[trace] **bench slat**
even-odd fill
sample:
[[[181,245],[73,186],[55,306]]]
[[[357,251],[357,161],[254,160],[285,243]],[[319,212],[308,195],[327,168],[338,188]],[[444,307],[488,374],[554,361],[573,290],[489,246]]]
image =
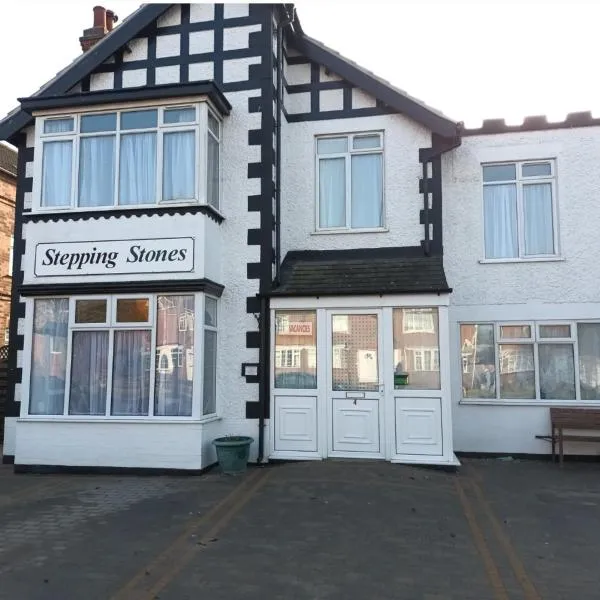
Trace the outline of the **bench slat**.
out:
[[[551,420],[553,427],[560,427],[574,429],[600,429],[600,410],[595,409],[575,408],[551,408],[550,411]]]

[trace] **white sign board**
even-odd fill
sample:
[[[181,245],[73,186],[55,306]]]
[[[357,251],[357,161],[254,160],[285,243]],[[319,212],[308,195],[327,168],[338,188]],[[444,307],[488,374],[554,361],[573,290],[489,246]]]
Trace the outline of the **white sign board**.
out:
[[[189,237],[178,238],[141,239],[123,240],[106,240],[86,242],[65,242],[41,243],[36,246],[34,272],[36,277],[97,275],[189,272],[194,270],[194,239]]]

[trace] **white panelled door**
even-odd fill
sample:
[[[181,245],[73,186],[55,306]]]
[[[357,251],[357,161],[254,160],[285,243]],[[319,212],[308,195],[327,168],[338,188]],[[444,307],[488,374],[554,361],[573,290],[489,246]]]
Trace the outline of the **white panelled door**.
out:
[[[383,457],[382,426],[383,411],[382,404],[383,392],[381,340],[380,332],[381,322],[381,310],[366,310],[364,311],[328,311],[328,375],[327,398],[329,440],[328,447],[330,456]]]

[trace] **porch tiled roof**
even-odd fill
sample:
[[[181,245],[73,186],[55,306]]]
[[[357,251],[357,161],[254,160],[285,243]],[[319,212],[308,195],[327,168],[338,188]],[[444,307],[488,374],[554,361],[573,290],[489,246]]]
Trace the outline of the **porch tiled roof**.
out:
[[[323,251],[292,251],[287,254],[281,266],[281,284],[271,292],[271,296],[302,296],[425,293],[451,293],[444,273],[442,256],[425,256],[419,247],[413,248],[381,248]]]

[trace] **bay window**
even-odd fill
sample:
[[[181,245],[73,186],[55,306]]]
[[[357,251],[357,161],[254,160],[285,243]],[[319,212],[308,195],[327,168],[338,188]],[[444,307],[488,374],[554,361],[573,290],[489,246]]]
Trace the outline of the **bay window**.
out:
[[[221,123],[205,102],[182,106],[169,106],[85,113],[64,116],[38,117],[38,132],[41,158],[36,160],[40,185],[36,195],[38,208],[42,210],[120,208],[172,203],[205,203],[219,209]]]
[[[200,295],[111,296],[74,298],[35,299],[31,361],[29,415],[62,415],[94,417],[190,417],[216,413],[216,362],[217,344],[216,299]],[[203,343],[204,367],[202,375],[203,399],[194,409],[194,394],[197,377],[195,346]],[[204,303],[206,314],[212,315],[210,323],[205,320],[204,336],[198,338],[195,325],[196,307]]]
[[[517,402],[549,401],[554,403],[589,401],[600,402],[600,323],[550,322],[528,322],[524,323],[464,323],[460,325],[462,381],[462,398],[467,399],[481,399]]]
[[[382,228],[384,224],[383,203],[383,133],[378,132],[348,135],[321,137],[316,139],[317,195],[317,229],[345,230]]]

